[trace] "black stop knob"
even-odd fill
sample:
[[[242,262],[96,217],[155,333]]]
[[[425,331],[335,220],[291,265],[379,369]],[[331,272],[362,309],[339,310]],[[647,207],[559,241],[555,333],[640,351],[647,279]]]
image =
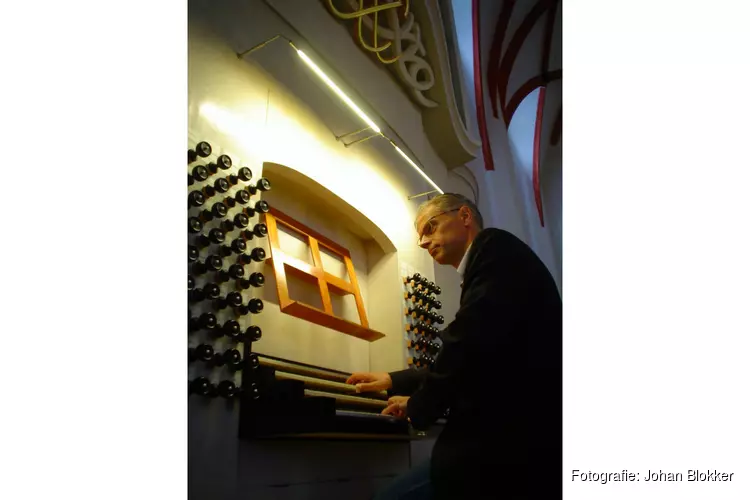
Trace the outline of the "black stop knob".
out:
[[[240,179],[246,182],[250,181],[252,177],[252,173],[250,169],[246,167],[243,167],[239,169],[237,174],[239,178]]]
[[[249,224],[249,220],[248,216],[243,213],[239,213],[234,216],[233,222],[234,220],[234,225],[238,227],[239,228],[244,228],[248,226]]]
[[[226,399],[231,399],[235,397],[238,393],[238,389],[232,381],[226,380],[219,383],[217,389],[218,394],[222,397]]]
[[[215,244],[222,244],[225,240],[225,234],[222,230],[217,228],[214,228],[209,231],[208,239]]]
[[[188,203],[189,207],[198,207],[202,206],[205,202],[205,198],[202,193],[203,192],[197,191],[192,191],[188,197]]]
[[[206,167],[202,165],[197,165],[191,171],[193,179],[197,182],[202,182],[207,180],[210,175],[210,173]]]
[[[240,239],[237,239],[232,242],[231,247],[233,251],[239,254],[243,254],[246,250],[247,246],[244,240]]]
[[[228,192],[231,186],[230,185],[229,181],[223,178],[218,178],[214,183],[214,187],[217,192],[224,193]]]
[[[197,247],[192,245],[189,245],[188,250],[188,258],[189,262],[195,262],[198,260],[199,256],[199,251]]]
[[[255,205],[255,211],[262,213],[266,213],[268,212],[270,208],[268,203],[262,200],[259,200]]]
[[[232,264],[234,265],[231,265],[228,271],[229,272],[229,276],[234,279],[239,279],[243,277],[244,275],[244,268],[240,265],[236,264]]]
[[[217,158],[217,162],[218,167],[224,170],[230,169],[232,166],[232,162],[231,158],[227,155],[221,155]]]
[[[217,255],[210,255],[205,262],[206,267],[211,271],[220,271],[223,265],[222,258]]]
[[[267,235],[268,231],[266,224],[262,223],[259,223],[254,226],[253,233],[259,237],[263,237]]]
[[[251,254],[251,258],[256,262],[260,262],[264,260],[266,256],[265,250],[261,247],[257,247],[252,250]]]
[[[203,224],[198,218],[194,217],[189,217],[188,222],[188,227],[189,233],[194,233],[192,234],[198,233],[202,230],[203,226]]]
[[[229,305],[233,307],[238,307],[242,305],[242,297],[240,293],[238,292],[231,292],[227,295],[226,300],[228,304]]]
[[[255,314],[256,314],[260,313],[263,309],[264,306],[262,300],[257,298],[253,298],[248,302],[247,307],[249,311]]]
[[[200,317],[200,324],[203,328],[208,329],[214,329],[217,323],[216,316],[211,313],[203,313]]]
[[[220,288],[217,284],[213,283],[208,283],[203,287],[203,291],[207,299],[211,299],[212,300],[218,298],[220,295]]]
[[[199,377],[190,382],[189,388],[191,393],[203,396],[208,396],[212,392],[213,386],[207,378],[203,377]]]
[[[246,204],[250,201],[251,197],[251,196],[245,189],[241,189],[235,194],[235,198],[236,202],[242,204]]]
[[[222,331],[224,335],[233,339],[238,339],[241,335],[241,328],[239,323],[235,320],[228,320],[222,327]]]
[[[248,341],[253,342],[259,341],[262,337],[262,332],[260,327],[254,325],[247,328],[245,332],[245,337]]]
[[[247,357],[247,364],[249,368],[254,369],[258,368],[260,366],[260,362],[257,354],[255,353],[250,353]]]

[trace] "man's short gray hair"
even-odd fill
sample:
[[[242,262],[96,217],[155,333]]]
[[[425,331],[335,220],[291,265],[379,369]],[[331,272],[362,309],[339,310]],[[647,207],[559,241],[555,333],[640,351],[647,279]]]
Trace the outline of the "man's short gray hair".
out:
[[[446,212],[458,209],[463,206],[467,206],[469,209],[480,230],[484,229],[483,223],[483,219],[475,203],[462,195],[454,193],[445,193],[437,196],[422,203],[418,208],[417,213],[417,218],[425,210],[431,207],[435,207],[440,212]]]

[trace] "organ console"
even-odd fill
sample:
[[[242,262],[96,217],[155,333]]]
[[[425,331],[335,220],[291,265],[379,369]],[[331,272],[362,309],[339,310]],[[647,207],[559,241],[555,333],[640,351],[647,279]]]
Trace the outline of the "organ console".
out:
[[[408,421],[380,414],[387,405],[388,394],[384,391],[373,393],[357,393],[355,386],[345,383],[350,374],[263,355],[253,354],[257,360],[256,369],[251,369],[252,364],[247,364],[243,373],[242,387],[249,387],[252,383],[256,384],[260,395],[257,399],[242,397],[240,413],[240,437],[247,438],[280,436],[301,437],[348,437],[361,438],[410,439],[410,431]]]

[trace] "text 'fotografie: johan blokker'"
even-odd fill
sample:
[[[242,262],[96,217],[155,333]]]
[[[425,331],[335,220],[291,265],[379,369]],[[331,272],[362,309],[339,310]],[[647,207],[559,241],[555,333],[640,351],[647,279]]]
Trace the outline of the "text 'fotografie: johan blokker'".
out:
[[[683,481],[694,482],[732,482],[735,472],[720,472],[716,470],[688,470],[686,474],[679,472],[666,472],[660,469],[657,471],[648,470],[645,474],[623,470],[619,472],[593,472],[591,471],[583,472],[574,468],[571,479],[572,481],[591,482],[606,484],[610,482],[636,482],[640,481],[649,482],[679,482]]]

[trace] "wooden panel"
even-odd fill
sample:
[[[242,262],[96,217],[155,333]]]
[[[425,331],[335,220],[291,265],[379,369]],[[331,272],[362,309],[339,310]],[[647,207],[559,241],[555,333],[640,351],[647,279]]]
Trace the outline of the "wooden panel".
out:
[[[281,311],[304,320],[371,342],[386,337],[381,333],[370,329],[365,308],[349,251],[312,229],[294,220],[279,210],[272,208],[265,216],[269,232],[269,240],[271,244],[271,256],[267,260],[274,270],[276,278]],[[277,223],[308,238],[313,261],[312,265],[285,254],[280,248]],[[311,284],[317,284],[324,310],[290,299],[286,275],[287,271]],[[341,295],[354,294],[360,325],[334,315],[330,293]],[[342,258],[345,264],[349,281],[344,280],[324,271],[320,251],[321,246]]]
[[[277,209],[270,207],[269,213],[281,223],[299,233],[304,234],[311,238],[315,239],[328,249],[337,254],[344,256],[349,256],[349,251],[340,245],[324,236],[313,229],[295,220],[291,217],[282,212]]]
[[[282,308],[283,312],[341,332],[368,341],[375,341],[386,336],[384,334],[351,322],[342,318],[335,317],[328,314],[324,311],[302,303],[294,301],[290,301],[288,305]]]
[[[327,283],[324,278],[325,274],[323,270],[322,261],[317,240],[310,238],[309,240],[313,261],[317,272],[319,289],[322,299],[323,307],[325,312],[333,316],[333,309]]]
[[[274,250],[280,253],[279,248],[279,243],[278,232],[275,218],[266,214],[265,221],[268,231],[268,236],[272,255],[268,262],[273,267],[277,285],[277,290],[280,306],[282,309],[290,303],[290,301],[283,260],[279,259],[273,259]]]
[[[343,280],[335,276],[328,273],[324,273],[325,279],[329,286],[330,291],[339,295],[347,295],[352,294],[356,295],[355,289],[350,283]]]
[[[349,274],[349,279],[355,291],[354,295],[361,323],[366,328],[370,327],[368,322],[364,305],[362,298],[359,292],[359,288],[352,261],[349,256],[345,256],[344,259],[348,274]]]

